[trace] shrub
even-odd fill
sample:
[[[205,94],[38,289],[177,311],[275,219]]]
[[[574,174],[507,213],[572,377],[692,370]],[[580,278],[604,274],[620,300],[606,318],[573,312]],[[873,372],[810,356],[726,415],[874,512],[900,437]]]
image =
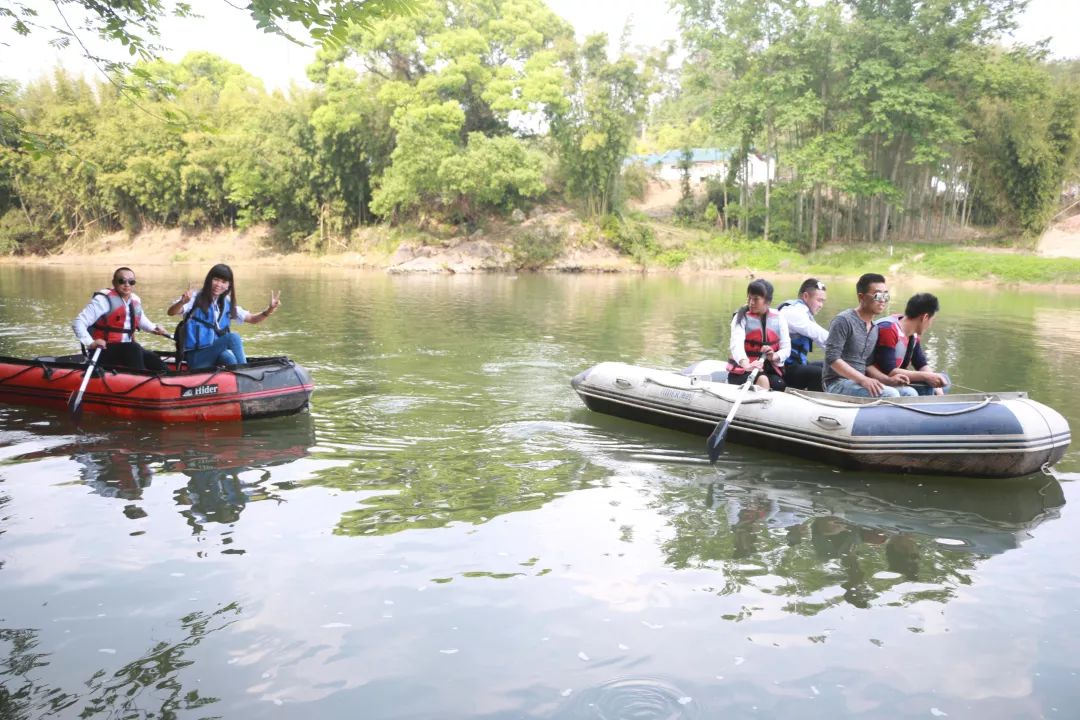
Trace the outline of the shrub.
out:
[[[704,219],[711,224],[716,224],[719,217],[719,210],[714,202],[709,202],[704,212]]]
[[[45,241],[43,233],[33,228],[22,211],[16,208],[12,208],[0,218],[0,255],[23,254],[31,254],[43,251],[45,247]]]
[[[540,270],[560,255],[563,249],[563,238],[556,229],[540,226],[525,230],[514,237],[512,251],[512,255],[515,268],[519,270]]]
[[[645,223],[631,220],[621,219],[613,215],[606,215],[603,220],[601,226],[601,233],[614,248],[621,253],[633,257],[638,263],[643,264],[651,258],[656,256],[660,251],[651,226]]]
[[[651,178],[651,174],[644,164],[640,162],[636,162],[628,165],[622,170],[622,186],[625,197],[639,201],[644,200],[647,193],[648,185]]]

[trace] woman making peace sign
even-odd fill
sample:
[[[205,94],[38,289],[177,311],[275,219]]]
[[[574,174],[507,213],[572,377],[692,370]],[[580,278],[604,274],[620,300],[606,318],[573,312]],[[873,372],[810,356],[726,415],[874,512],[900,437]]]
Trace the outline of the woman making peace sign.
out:
[[[280,305],[280,291],[272,291],[269,306],[260,313],[250,313],[236,303],[236,293],[232,270],[227,264],[216,264],[208,273],[201,289],[193,293],[190,287],[167,310],[168,315],[173,316],[183,313],[185,317],[184,340],[184,358],[189,368],[206,368],[221,365],[243,364],[247,362],[240,336],[230,330],[231,322],[258,324],[270,316]]]

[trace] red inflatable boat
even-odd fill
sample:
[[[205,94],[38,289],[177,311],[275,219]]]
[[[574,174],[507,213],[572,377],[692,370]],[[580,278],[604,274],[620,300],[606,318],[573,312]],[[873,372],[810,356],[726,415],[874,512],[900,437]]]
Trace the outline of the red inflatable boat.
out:
[[[82,411],[91,414],[168,423],[208,421],[230,421],[293,414],[307,408],[314,386],[306,369],[285,357],[249,359],[247,364],[207,370],[172,372],[160,375],[112,369],[96,368],[88,384],[82,403]],[[32,360],[0,357],[0,403],[38,406],[63,410],[82,382],[87,363],[82,355],[56,357],[39,357]]]

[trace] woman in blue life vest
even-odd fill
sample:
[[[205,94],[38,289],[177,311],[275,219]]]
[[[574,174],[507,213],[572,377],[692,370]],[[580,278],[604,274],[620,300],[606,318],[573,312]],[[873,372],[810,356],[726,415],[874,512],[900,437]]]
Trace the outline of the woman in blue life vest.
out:
[[[235,284],[231,268],[224,264],[216,264],[208,273],[200,290],[189,288],[168,308],[168,316],[183,314],[185,319],[183,333],[184,359],[189,369],[242,364],[247,362],[240,336],[231,330],[233,323],[260,323],[276,311],[280,304],[280,291],[273,291],[267,308],[259,313],[250,313],[237,304]]]
[[[754,382],[762,388],[784,391],[783,366],[790,352],[791,346],[787,324],[778,312],[769,308],[773,295],[773,285],[765,280],[759,279],[751,282],[747,288],[747,303],[734,314],[731,324],[730,343],[730,357],[728,363],[728,382],[732,384],[744,384],[752,368],[761,370]]]
[[[145,349],[134,340],[134,332],[141,330],[169,336],[165,330],[144,315],[140,299],[134,291],[136,280],[134,271],[127,267],[120,267],[113,272],[112,287],[96,291],[88,304],[73,321],[72,326],[74,333],[86,352],[90,353],[99,348],[103,350],[98,361],[101,366],[109,368],[123,368],[143,372],[147,371],[157,374],[166,372],[167,366],[155,352]]]

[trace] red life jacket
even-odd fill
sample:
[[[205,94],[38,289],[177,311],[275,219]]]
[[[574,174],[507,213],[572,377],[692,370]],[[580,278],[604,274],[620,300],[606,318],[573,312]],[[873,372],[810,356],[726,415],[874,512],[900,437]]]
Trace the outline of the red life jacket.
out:
[[[879,320],[875,323],[879,329],[879,334],[884,330],[893,329],[896,335],[895,352],[895,368],[904,368],[910,363],[912,356],[912,351],[919,338],[918,334],[914,333],[910,336],[905,336],[900,323],[904,316],[900,315],[888,316]],[[881,368],[887,373],[893,368]]]
[[[125,303],[115,289],[104,289],[97,292],[92,296],[104,296],[109,304],[109,310],[96,321],[89,329],[90,334],[93,339],[103,339],[108,343],[130,342],[134,340],[134,332],[138,329],[142,314],[140,298],[134,294],[130,295],[129,307],[125,307]]]
[[[779,352],[781,339],[781,321],[779,313],[775,310],[770,308],[765,319],[751,315],[747,312],[743,317],[742,324],[745,332],[744,351],[751,361],[761,357],[765,346],[771,347],[774,352]],[[729,373],[743,374],[748,371],[740,366],[734,358],[729,358],[728,367]],[[778,374],[783,375],[783,364],[772,363]]]

